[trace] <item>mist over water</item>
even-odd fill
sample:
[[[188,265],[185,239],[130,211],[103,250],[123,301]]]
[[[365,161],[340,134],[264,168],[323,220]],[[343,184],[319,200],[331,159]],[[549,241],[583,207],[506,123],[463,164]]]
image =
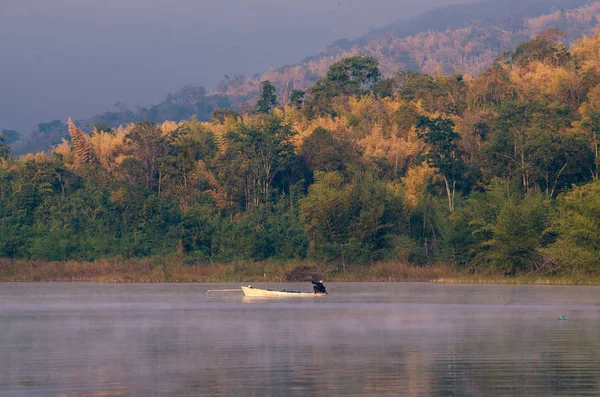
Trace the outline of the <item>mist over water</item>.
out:
[[[600,288],[496,286],[376,283],[345,284],[327,283],[330,295],[322,299],[268,300],[244,300],[240,293],[204,294],[205,289],[236,288],[238,284],[142,285],[64,284],[4,284],[0,290],[0,356],[0,396],[115,395],[138,396],[393,396],[595,396],[600,394],[600,342],[597,337],[600,324]],[[269,284],[270,288],[310,289],[310,284]],[[563,313],[567,321],[558,320]]]
[[[168,94],[187,84],[204,85],[211,90],[224,75],[260,73],[271,66],[278,67],[317,54],[336,39],[357,37],[374,28],[403,19],[437,6],[469,2],[471,0],[425,0],[418,2],[402,0],[170,0],[1,0],[0,8],[0,128],[16,129],[27,135],[37,123],[70,117],[77,119],[86,118],[110,109],[119,100],[133,108],[158,103]]]

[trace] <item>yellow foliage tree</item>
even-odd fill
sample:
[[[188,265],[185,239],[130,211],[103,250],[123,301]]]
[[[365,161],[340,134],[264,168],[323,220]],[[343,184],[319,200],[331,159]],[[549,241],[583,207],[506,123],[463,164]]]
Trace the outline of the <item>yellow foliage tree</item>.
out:
[[[109,172],[113,171],[115,167],[121,164],[125,157],[124,150],[124,140],[126,133],[124,129],[118,129],[114,132],[98,132],[90,137],[90,143],[98,160],[102,166],[106,168]]]
[[[97,160],[88,135],[86,134],[74,124],[71,118],[69,118],[67,123],[75,157],[75,167],[82,166],[82,165],[95,163]]]
[[[437,172],[425,162],[418,166],[410,169],[409,169],[406,176],[402,179],[405,186],[405,200],[408,205],[415,207],[424,195],[427,186]]]

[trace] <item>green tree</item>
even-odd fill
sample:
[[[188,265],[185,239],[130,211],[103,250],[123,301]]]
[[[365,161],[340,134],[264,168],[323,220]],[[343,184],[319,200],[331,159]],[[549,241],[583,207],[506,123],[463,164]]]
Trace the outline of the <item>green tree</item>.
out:
[[[393,78],[399,94],[401,98],[409,101],[420,100],[427,101],[431,95],[435,87],[435,79],[430,75],[413,72],[398,72]]]
[[[352,95],[358,95],[363,93],[379,81],[381,74],[379,68],[379,63],[374,57],[356,56],[343,59],[331,65],[324,79],[338,86],[344,93]]]
[[[0,132],[0,136],[4,136],[4,142],[6,145],[10,145],[20,140],[20,133],[14,130],[3,130]]]
[[[194,196],[200,191],[216,188],[208,180],[209,166],[218,153],[218,145],[214,134],[205,128],[194,117],[191,120],[181,123],[177,130],[164,138],[168,144],[167,153],[158,160],[158,195],[169,197],[178,202],[181,208],[185,210],[194,200]]]
[[[448,119],[444,119],[440,117],[432,120],[426,117],[420,117],[417,123],[417,128],[419,132],[419,137],[428,147],[424,156],[428,164],[438,170],[443,179],[448,200],[449,210],[453,213],[455,206],[455,196],[457,184],[460,180],[465,167],[461,157],[461,151],[458,144],[460,137],[454,130],[454,122]]]
[[[148,121],[138,122],[125,137],[125,141],[129,146],[136,161],[138,161],[143,171],[146,188],[152,191],[157,185],[157,179],[158,163],[159,159],[167,153],[168,148],[167,143],[163,136],[159,127],[155,124]]]
[[[37,132],[39,135],[52,136],[56,136],[61,137],[66,135],[67,130],[67,126],[59,120],[55,120],[50,122],[38,124]]]
[[[557,193],[575,184],[590,180],[594,169],[594,154],[585,140],[575,137],[543,131],[532,135],[527,139],[524,149],[524,155],[527,160],[528,174],[532,183],[536,183],[548,195],[552,197]]]
[[[344,173],[347,168],[360,169],[362,162],[362,154],[359,147],[352,142],[337,137],[328,130],[318,126],[311,135],[303,141],[299,155],[311,171],[316,171],[331,172],[336,171]]]
[[[587,103],[583,104],[580,111],[583,117],[581,125],[583,131],[586,135],[592,148],[594,155],[594,176],[597,180],[600,175],[600,85],[599,85],[589,91]]]
[[[454,75],[444,76],[436,79],[435,83],[435,87],[433,91],[434,101],[433,108],[447,114],[454,114],[459,115],[463,113],[467,105],[467,86],[462,75],[458,74]]]
[[[467,200],[465,216],[472,228],[474,238],[476,242],[474,262],[482,266],[512,276],[519,274],[542,271],[544,267],[542,258],[538,252],[548,241],[546,231],[550,223],[552,210],[549,200],[539,192],[534,192],[528,196],[521,198],[518,194],[510,193],[506,182],[496,181],[488,192],[475,194]]]
[[[557,66],[562,64],[569,59],[570,56],[563,44],[558,44],[558,37],[566,37],[566,33],[557,29],[550,29],[542,32],[531,41],[520,44],[512,55],[513,60],[518,66],[523,66],[533,61],[539,61],[549,63]]]
[[[157,196],[151,195],[144,202],[138,220],[135,225],[133,236],[133,256],[146,256],[156,254],[164,254],[173,251],[180,237],[177,231],[176,225],[180,222],[181,214],[173,204],[172,202],[158,198]]]
[[[259,99],[256,105],[256,112],[265,114],[269,114],[275,107],[279,106],[277,99],[276,92],[276,88],[270,81],[266,80],[266,81],[261,82],[262,88],[261,94]]]
[[[558,237],[556,241],[546,248],[542,248],[540,251],[548,261],[555,264],[559,271],[580,275],[600,275],[600,182],[595,182],[579,187],[559,197],[559,214],[555,218],[551,229]]]
[[[301,108],[300,107],[304,101],[305,93],[306,95],[305,91],[298,89],[294,89],[290,94],[289,101],[290,99],[290,104],[291,104],[297,108]]]
[[[235,172],[239,174],[241,170],[246,170],[246,204],[248,208],[251,202],[256,206],[269,200],[271,186],[276,175],[291,165],[294,157],[294,150],[292,139],[296,133],[293,129],[280,118],[272,115],[261,116],[249,123],[239,123],[237,129],[227,134],[226,139],[231,143],[225,156],[240,156],[244,165]]]
[[[367,92],[372,88],[376,86],[381,76],[377,60],[371,57],[355,56],[354,57],[346,58],[331,65],[326,75],[315,84],[308,89],[309,97],[305,102],[304,107],[304,114],[309,118],[328,115],[335,116],[336,114],[332,100],[333,98],[346,95],[351,96],[358,96]]]
[[[322,79],[308,89],[309,97],[304,103],[303,112],[306,117],[310,119],[311,118],[328,115],[332,116],[336,116],[337,114],[334,108],[333,98],[342,95],[342,91],[339,86],[328,80]]]
[[[5,140],[4,136],[0,134],[0,158],[4,158],[7,159],[10,155],[10,150],[6,144],[5,145]]]
[[[330,261],[340,259],[344,267],[346,263],[369,263],[383,258],[386,252],[395,248],[390,244],[395,240],[391,237],[398,234],[403,221],[403,204],[400,198],[388,190],[386,186],[371,175],[358,175],[348,183],[341,174],[335,172],[329,173],[317,172],[315,176],[316,182],[310,186],[308,195],[301,200],[300,214],[309,242],[309,251],[315,258]]]
[[[530,174],[535,167],[530,156],[534,151],[532,147],[540,145],[529,144],[529,140],[535,140],[537,135],[543,132],[548,134],[559,135],[559,131],[569,128],[573,119],[573,112],[564,106],[547,105],[537,102],[526,102],[522,100],[504,102],[498,110],[498,115],[492,123],[492,132],[481,153],[484,165],[483,175],[489,181],[496,176],[501,176],[507,179],[518,176],[521,180],[524,191],[529,192],[535,185],[536,180]],[[549,144],[550,139],[543,140]]]
[[[207,202],[205,203],[197,203],[190,207],[190,209],[183,214],[180,224],[183,248],[187,252],[195,252],[194,258],[200,258],[204,261],[209,260],[214,253],[213,248],[214,240],[216,236],[216,230],[218,223],[218,219],[214,202]]]
[[[500,106],[507,101],[515,100],[516,94],[516,87],[511,81],[509,70],[503,63],[496,61],[476,79],[472,83],[469,87],[467,95],[467,101],[470,108],[487,107],[493,106],[494,107]]]

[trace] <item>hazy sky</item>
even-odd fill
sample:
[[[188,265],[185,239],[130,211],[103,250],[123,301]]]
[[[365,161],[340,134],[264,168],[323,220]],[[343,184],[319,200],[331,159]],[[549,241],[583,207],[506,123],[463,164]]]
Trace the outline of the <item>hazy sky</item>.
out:
[[[307,56],[316,54],[336,39],[357,37],[374,27],[379,27],[437,6],[470,1],[468,0],[305,0],[0,0],[0,128],[14,128],[26,134],[38,123],[71,116],[78,120],[110,109],[115,102],[121,101],[132,107],[157,103],[167,94],[187,84],[203,85],[210,89],[226,74],[251,74],[298,61]]]

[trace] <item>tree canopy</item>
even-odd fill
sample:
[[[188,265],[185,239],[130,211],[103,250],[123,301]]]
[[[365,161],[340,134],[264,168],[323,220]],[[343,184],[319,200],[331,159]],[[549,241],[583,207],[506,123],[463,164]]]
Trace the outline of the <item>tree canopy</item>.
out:
[[[289,90],[282,97],[291,99],[286,105],[278,104],[275,86],[265,79],[260,100],[243,115],[224,106],[213,112],[209,122],[193,116],[185,120],[157,122],[150,120],[91,128],[71,120],[39,124],[36,135],[54,143],[52,151],[11,156],[5,143],[0,141],[0,257],[54,260],[150,257],[176,255],[187,265],[244,260],[285,260],[308,259],[330,264],[332,271],[344,271],[347,266],[370,266],[381,261],[401,261],[412,265],[446,263],[466,270],[513,275],[533,273],[599,275],[598,173],[600,120],[600,33],[576,42],[568,48],[558,41],[558,32],[544,33],[519,47],[513,56],[501,57],[478,77],[402,72],[382,80],[381,65],[372,57],[355,56],[332,63],[327,72],[305,92]],[[183,100],[184,92],[168,99],[171,104]]]

